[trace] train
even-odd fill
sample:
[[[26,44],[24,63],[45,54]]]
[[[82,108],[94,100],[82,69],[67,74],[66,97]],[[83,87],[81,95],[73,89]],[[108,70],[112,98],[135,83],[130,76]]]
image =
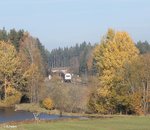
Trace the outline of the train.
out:
[[[71,82],[72,76],[70,73],[61,73],[61,76],[64,82]]]

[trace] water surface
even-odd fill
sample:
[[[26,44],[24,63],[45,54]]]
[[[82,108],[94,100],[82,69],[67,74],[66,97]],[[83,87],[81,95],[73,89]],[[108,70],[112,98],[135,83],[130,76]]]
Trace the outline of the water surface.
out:
[[[8,122],[17,121],[21,121],[30,120],[34,119],[34,116],[32,112],[22,111],[18,110],[20,111],[16,111],[12,108],[0,108],[0,123]],[[71,116],[64,116],[60,117],[59,115],[51,115],[42,113],[38,116],[40,120],[54,120],[58,119],[71,118],[77,118],[79,117]]]

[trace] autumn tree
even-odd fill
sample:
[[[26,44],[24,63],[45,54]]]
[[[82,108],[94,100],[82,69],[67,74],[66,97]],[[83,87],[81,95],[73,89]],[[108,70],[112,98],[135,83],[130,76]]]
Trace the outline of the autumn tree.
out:
[[[36,104],[39,100],[39,93],[41,88],[43,84],[43,77],[45,73],[45,70],[43,65],[42,58],[38,45],[38,43],[37,39],[34,38],[29,35],[30,34],[26,32],[24,35],[20,44],[20,49],[19,54],[21,58],[22,65],[23,71],[24,69],[24,74],[27,78],[27,88],[28,88],[25,92],[25,94],[29,95],[31,103],[32,102],[36,102]]]
[[[40,87],[42,81],[41,74],[39,71],[38,66],[32,63],[29,67],[25,73],[26,78],[27,76],[28,84],[28,88],[29,94],[28,94],[30,98],[31,103],[32,102],[36,102],[35,103],[39,102],[39,94],[41,87],[41,85]]]
[[[144,115],[147,115],[150,107],[149,105],[150,101],[150,84],[149,86],[150,82],[150,54],[146,54],[144,55],[143,55],[141,60],[142,66],[140,75],[141,79],[140,82],[141,80],[142,86],[142,91],[143,89],[142,94],[143,99],[142,97],[142,103]]]
[[[120,111],[124,110],[125,112],[127,109],[129,100],[128,102],[127,96],[128,98],[128,89],[124,81],[123,74],[124,76],[124,65],[128,62],[130,62],[138,56],[138,50],[135,46],[132,40],[127,32],[115,32],[114,30],[110,29],[109,29],[107,33],[103,38],[100,45],[99,45],[95,48],[94,55],[97,66],[99,73],[99,78],[101,85],[98,89],[97,92],[100,97],[100,107],[96,109],[100,108],[99,113],[103,108],[107,112],[113,112],[117,110]]]
[[[11,75],[9,75],[8,82],[10,82],[10,78],[11,78],[11,82],[15,85],[11,86],[14,87],[19,91],[21,91],[22,95],[26,97],[27,96],[32,97],[31,100],[32,101],[37,103],[40,97],[39,95],[41,91],[40,90],[41,86],[43,86],[43,77],[47,75],[48,73],[48,67],[49,61],[48,59],[49,53],[44,47],[37,37],[36,39],[28,34],[30,33],[23,31],[25,30],[18,30],[12,29],[7,32],[4,27],[3,29],[0,29],[0,40],[7,42],[6,47],[1,53],[2,60],[1,61],[1,66],[4,66],[9,68],[10,66],[13,67],[17,62],[19,66],[17,70]],[[11,46],[14,50],[15,55],[18,59],[19,56],[19,63],[17,59],[11,62],[10,62],[13,58],[13,54],[11,50],[10,53],[7,49],[11,48],[8,46]],[[4,91],[5,90],[1,91],[1,96],[4,92],[6,93],[3,95],[3,99],[8,94]],[[0,81],[0,85],[3,86],[5,82],[1,78]],[[0,71],[0,76],[2,77],[3,74]],[[8,60],[10,59],[6,57],[12,57],[12,59]],[[5,51],[7,53],[2,53]],[[13,90],[15,89],[11,89],[9,90]],[[2,61],[4,60],[5,62]]]
[[[4,99],[8,98],[7,97],[7,87],[10,86],[14,88],[19,89],[20,86],[21,88],[21,80],[23,76],[22,75],[20,65],[20,60],[14,47],[8,43],[1,41],[0,42],[0,60],[1,58],[0,67],[0,75],[1,85],[3,89],[4,95]]]
[[[149,87],[150,79],[150,54],[143,54],[145,55],[141,55],[138,59],[136,59],[131,63],[126,65],[125,78],[125,79],[128,84],[130,88],[130,93],[132,97],[132,104],[133,108],[137,114],[144,114],[144,115],[148,114],[150,106],[149,107],[150,97],[150,85]]]

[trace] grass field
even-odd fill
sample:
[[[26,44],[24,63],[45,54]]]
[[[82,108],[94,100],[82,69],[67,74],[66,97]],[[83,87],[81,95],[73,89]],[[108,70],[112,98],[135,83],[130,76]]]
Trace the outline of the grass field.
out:
[[[10,129],[17,130],[150,130],[150,117],[115,117],[113,118],[97,119],[79,120],[61,121],[52,122],[44,123],[44,122],[28,124],[21,124],[17,125],[17,128],[6,128],[5,129],[6,125],[1,125],[0,130],[6,130]]]

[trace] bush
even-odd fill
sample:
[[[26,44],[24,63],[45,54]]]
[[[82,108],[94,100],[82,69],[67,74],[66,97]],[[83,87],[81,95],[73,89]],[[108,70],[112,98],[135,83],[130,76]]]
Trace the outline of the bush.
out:
[[[7,95],[7,99],[6,97],[5,103],[9,106],[19,103],[21,98],[21,93],[14,88],[10,86],[8,86],[6,90]]]
[[[21,98],[21,93],[19,92],[11,96],[7,97],[6,101],[5,101],[8,106],[14,105],[19,103]]]
[[[16,104],[20,103],[21,96],[22,96],[20,92],[18,91],[16,91],[15,94],[11,95],[12,96],[8,95],[7,94],[7,98],[4,100],[0,101],[0,107],[10,107],[15,105]]]
[[[42,106],[45,108],[49,110],[53,109],[54,105],[53,107],[53,101],[49,98],[45,98],[42,102]]]

